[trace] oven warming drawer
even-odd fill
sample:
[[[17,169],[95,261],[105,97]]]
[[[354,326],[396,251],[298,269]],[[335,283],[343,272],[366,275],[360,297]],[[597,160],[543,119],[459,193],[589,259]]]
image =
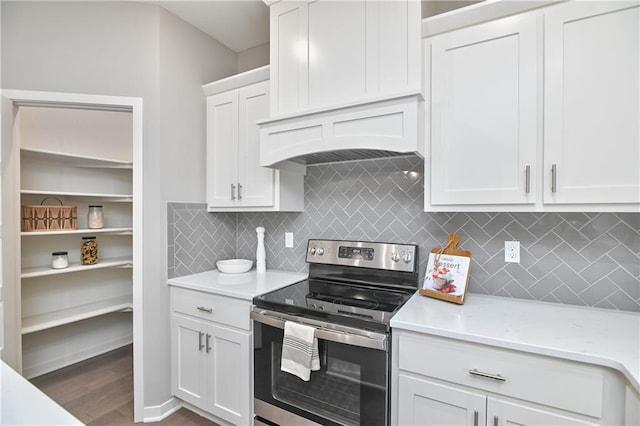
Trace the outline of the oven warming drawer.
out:
[[[319,339],[355,346],[386,351],[388,348],[388,336],[385,334],[368,331],[312,319],[299,317],[278,312],[258,308],[254,308],[251,313],[251,318],[260,323],[280,329],[284,329],[285,321],[292,321],[311,326],[316,328],[315,337]]]

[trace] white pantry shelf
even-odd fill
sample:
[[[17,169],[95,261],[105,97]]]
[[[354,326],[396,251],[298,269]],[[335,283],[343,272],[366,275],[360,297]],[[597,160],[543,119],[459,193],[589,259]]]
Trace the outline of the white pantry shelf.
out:
[[[49,266],[42,266],[22,269],[21,274],[21,278],[31,278],[70,273],[107,268],[128,267],[132,267],[134,261],[130,258],[115,258],[113,259],[109,259],[99,260],[95,265],[84,265],[77,263],[71,263],[69,267],[62,269],[54,269]]]
[[[97,193],[71,192],[54,191],[42,190],[24,189],[19,192],[24,195],[34,195],[53,196],[51,197],[60,196],[83,197],[98,198],[102,198],[114,202],[133,202],[133,194],[119,194]]]
[[[132,169],[133,165],[131,162],[98,157],[63,153],[64,152],[25,148],[21,148],[21,153],[27,158],[31,158],[37,160],[53,161],[66,164],[75,167],[98,168],[113,168]]]
[[[87,228],[71,230],[61,230],[41,231],[21,232],[21,236],[46,236],[61,235],[84,234],[102,234],[125,235],[132,235],[133,231],[133,227],[116,227],[112,228],[89,229]]]
[[[74,307],[62,310],[25,318],[22,319],[22,335],[45,330],[67,324],[96,317],[110,313],[133,310],[131,295],[108,299],[93,303]]]

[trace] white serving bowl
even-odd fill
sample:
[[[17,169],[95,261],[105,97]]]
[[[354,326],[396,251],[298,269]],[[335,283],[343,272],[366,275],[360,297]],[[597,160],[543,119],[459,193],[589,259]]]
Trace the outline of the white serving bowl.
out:
[[[217,269],[222,273],[233,274],[245,273],[251,269],[253,265],[253,261],[246,259],[229,259],[227,260],[221,260],[216,262]]]

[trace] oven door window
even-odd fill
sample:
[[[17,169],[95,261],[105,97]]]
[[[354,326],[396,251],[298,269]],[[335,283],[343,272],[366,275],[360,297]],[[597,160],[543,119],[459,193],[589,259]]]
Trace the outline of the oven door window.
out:
[[[277,337],[265,343],[261,356],[267,355],[264,350],[269,348],[269,393],[268,398],[271,403],[292,411],[312,414],[311,419],[320,418],[325,425],[327,421],[343,425],[385,425],[387,416],[387,355],[385,351],[371,349],[323,340],[319,340],[319,350],[321,365],[320,371],[312,371],[310,380],[306,382],[294,375],[281,371],[280,367],[282,348],[282,335],[281,330]],[[261,387],[264,391],[264,384],[256,384],[256,388]]]

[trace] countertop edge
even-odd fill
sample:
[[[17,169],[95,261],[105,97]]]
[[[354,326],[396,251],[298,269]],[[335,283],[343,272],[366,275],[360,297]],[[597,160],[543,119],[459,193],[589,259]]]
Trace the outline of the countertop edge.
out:
[[[391,319],[391,329],[408,331],[416,333],[443,337],[505,349],[509,349],[532,354],[548,356],[561,359],[580,362],[613,369],[623,375],[635,392],[640,393],[640,381],[638,375],[640,371],[635,371],[632,367],[635,360],[631,359],[616,358],[610,354],[591,352],[584,352],[555,346],[551,344],[547,345],[520,340],[516,341],[485,334],[448,329],[442,327],[418,323],[410,319],[402,318],[401,312],[404,307]],[[532,301],[481,295],[474,295],[486,300],[494,299],[514,303],[536,304]],[[633,315],[637,320],[640,316],[629,312],[622,313]],[[539,301],[541,307],[550,304]],[[559,304],[558,308],[565,307]],[[576,307],[570,305],[570,309]],[[613,311],[618,314],[621,312]],[[408,302],[405,306],[410,305]]]
[[[453,339],[490,346],[502,349],[509,349],[537,355],[543,355],[566,360],[575,361],[611,368],[619,372],[625,377],[638,393],[640,393],[640,383],[638,380],[623,363],[618,360],[593,354],[587,354],[569,351],[561,349],[505,340],[489,337],[450,331],[438,328],[421,326],[417,327],[411,323],[407,323],[402,321],[397,321],[391,327],[401,330],[414,332],[420,334],[425,334]]]
[[[309,276],[305,273],[279,270],[268,270],[263,274],[252,270],[244,274],[223,274],[214,269],[214,270],[183,276],[171,278],[167,279],[167,286],[176,287],[244,300],[251,302],[254,297],[275,290],[305,279]],[[220,282],[226,278],[232,280],[245,278],[245,281],[236,283],[226,284]]]

